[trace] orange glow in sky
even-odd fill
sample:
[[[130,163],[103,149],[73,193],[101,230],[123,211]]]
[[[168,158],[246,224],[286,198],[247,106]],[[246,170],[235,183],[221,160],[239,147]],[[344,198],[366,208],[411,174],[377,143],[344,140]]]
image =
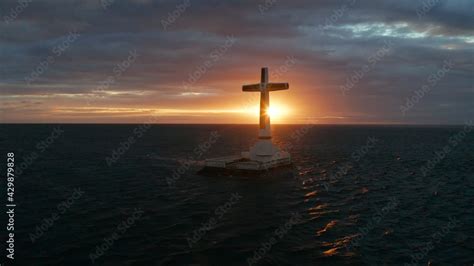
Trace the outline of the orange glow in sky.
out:
[[[279,103],[271,103],[269,109],[266,111],[270,116],[272,123],[276,123],[283,122],[291,117],[291,109],[286,105]],[[260,111],[258,105],[243,111],[247,114],[252,116],[255,120],[256,122],[259,115]]]

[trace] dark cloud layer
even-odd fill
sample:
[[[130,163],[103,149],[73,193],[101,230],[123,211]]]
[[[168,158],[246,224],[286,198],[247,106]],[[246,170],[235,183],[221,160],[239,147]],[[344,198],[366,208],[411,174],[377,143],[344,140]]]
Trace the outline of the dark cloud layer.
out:
[[[218,100],[227,100],[239,93],[240,81],[256,76],[255,72],[262,65],[279,68],[290,55],[298,62],[280,77],[296,85],[294,92],[305,96],[298,100],[306,117],[330,116],[345,117],[344,123],[462,123],[474,117],[474,94],[472,74],[474,70],[474,2],[469,0],[377,1],[350,0],[296,1],[248,1],[186,0],[180,1],[120,0],[0,1],[0,59],[2,63],[0,74],[1,118],[10,122],[34,119],[34,111],[42,114],[42,118],[59,103],[74,106],[82,106],[88,97],[97,98],[93,103],[128,107],[153,106],[178,108],[182,105],[205,109],[206,101],[196,96],[207,95]],[[195,82],[189,83],[189,74],[204,66],[207,71]],[[453,66],[441,77],[433,82],[433,76],[442,69],[447,59]],[[116,68],[118,64],[126,64],[132,51],[140,55],[122,70]],[[235,42],[218,57],[216,53],[225,46],[229,37],[235,38]],[[421,87],[428,84],[430,89],[421,97],[416,96]],[[375,56],[389,42],[389,51],[381,56]],[[321,107],[316,113],[313,109],[313,102],[318,102]],[[408,111],[402,112],[409,102],[413,104]],[[204,62],[216,59],[209,68]],[[114,80],[104,87],[104,82],[110,78]],[[189,87],[182,87],[188,81]],[[27,103],[28,108],[20,109]]]

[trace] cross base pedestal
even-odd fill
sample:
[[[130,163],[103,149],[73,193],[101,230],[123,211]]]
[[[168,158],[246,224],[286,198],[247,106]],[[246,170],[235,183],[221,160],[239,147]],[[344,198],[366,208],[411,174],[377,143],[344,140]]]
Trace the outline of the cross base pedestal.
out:
[[[291,163],[291,157],[289,153],[281,150],[272,144],[271,140],[259,140],[254,146],[250,148],[250,151],[242,152],[241,155],[221,157],[206,160],[204,165],[208,168],[218,169],[235,170],[258,171],[265,171],[273,168],[290,165]]]

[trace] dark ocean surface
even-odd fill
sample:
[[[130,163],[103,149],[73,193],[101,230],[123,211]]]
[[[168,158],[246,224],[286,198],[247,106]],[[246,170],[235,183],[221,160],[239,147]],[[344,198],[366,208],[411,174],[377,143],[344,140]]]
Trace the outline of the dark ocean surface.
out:
[[[290,168],[267,172],[260,176],[221,176],[196,174],[205,158],[234,154],[247,149],[256,139],[257,125],[154,125],[149,128],[138,125],[0,125],[0,149],[3,163],[0,168],[5,174],[7,152],[14,152],[17,175],[15,179],[15,265],[294,265],[428,265],[474,265],[474,130],[462,126],[426,127],[402,126],[337,126],[273,125],[274,142],[287,147],[292,155],[294,164]],[[0,262],[6,262],[6,179],[2,177],[2,255]]]

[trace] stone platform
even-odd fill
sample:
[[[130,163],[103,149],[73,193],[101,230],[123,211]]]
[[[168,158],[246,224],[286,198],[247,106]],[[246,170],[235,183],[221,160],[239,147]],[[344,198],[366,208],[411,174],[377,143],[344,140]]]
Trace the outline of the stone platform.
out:
[[[274,168],[290,165],[291,163],[291,157],[289,153],[282,151],[278,152],[272,156],[259,156],[259,158],[251,159],[248,152],[245,152],[240,155],[230,156],[215,158],[207,159],[205,162],[205,168],[212,168],[232,170],[261,171],[265,171]]]

